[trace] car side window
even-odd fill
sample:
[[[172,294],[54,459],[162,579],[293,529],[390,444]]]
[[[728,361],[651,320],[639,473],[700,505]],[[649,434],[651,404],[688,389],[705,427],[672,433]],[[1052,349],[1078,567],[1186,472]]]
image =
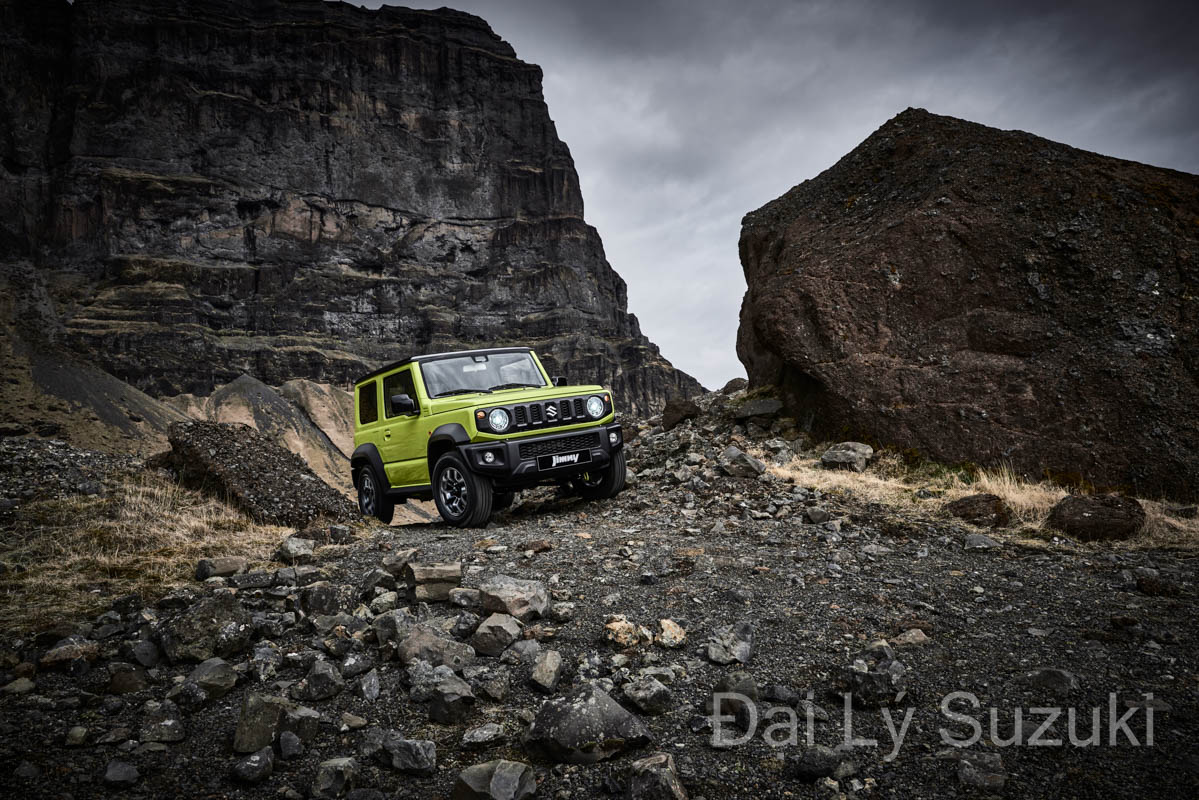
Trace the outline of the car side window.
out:
[[[358,387],[359,422],[364,425],[378,421],[378,415],[377,382],[373,380]]]
[[[383,387],[384,405],[386,417],[392,417],[390,398],[395,395],[404,394],[411,398],[414,403],[418,404],[414,382],[410,369],[404,369],[385,377]]]

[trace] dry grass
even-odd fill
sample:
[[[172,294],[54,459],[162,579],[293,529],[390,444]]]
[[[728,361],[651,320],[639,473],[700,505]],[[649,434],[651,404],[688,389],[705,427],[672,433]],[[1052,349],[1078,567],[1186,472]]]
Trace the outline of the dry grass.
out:
[[[241,555],[255,562],[267,559],[290,529],[256,524],[234,508],[154,474],[131,475],[114,490],[101,497],[76,496],[34,502],[23,507],[0,543],[0,558],[10,569],[0,580],[0,630],[28,630],[47,626],[63,616],[76,617],[105,609],[115,597],[136,592],[149,602],[192,579],[197,559],[220,555]]]
[[[1012,511],[1014,518],[1011,534],[1022,539],[1033,537],[1048,538],[1052,532],[1045,524],[1051,508],[1068,493],[1066,489],[1048,482],[1028,480],[1005,465],[992,469],[956,470],[930,464],[913,467],[904,463],[896,453],[881,452],[865,473],[823,469],[814,454],[798,456],[785,466],[770,466],[769,471],[782,478],[844,498],[888,507],[898,512],[924,517],[945,517],[940,507],[946,502],[972,494],[989,493],[1002,498]],[[1147,499],[1139,499],[1147,514],[1146,526],[1134,540],[1108,544],[1127,549],[1162,548],[1193,549],[1199,547],[1199,520],[1174,518],[1166,512],[1169,504]],[[920,489],[933,496],[921,497],[917,493]]]

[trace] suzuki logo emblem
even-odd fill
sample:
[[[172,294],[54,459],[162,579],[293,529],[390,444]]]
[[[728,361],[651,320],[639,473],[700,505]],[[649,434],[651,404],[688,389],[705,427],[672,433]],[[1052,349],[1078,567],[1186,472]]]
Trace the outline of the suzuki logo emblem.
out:
[[[556,405],[548,405],[545,410],[547,418],[552,420],[557,418],[558,414],[558,410]]]

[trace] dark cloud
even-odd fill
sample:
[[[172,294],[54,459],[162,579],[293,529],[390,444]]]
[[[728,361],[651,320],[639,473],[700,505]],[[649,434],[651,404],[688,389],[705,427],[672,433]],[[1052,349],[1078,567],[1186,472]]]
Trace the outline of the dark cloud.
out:
[[[481,16],[528,61],[542,66],[547,103],[580,173],[588,219],[602,234],[609,260],[629,284],[630,308],[667,357],[712,387],[742,372],[734,351],[737,314],[744,284],[736,253],[741,216],[833,164],[889,118],[910,105],[1003,128],[1017,128],[1096,152],[1199,173],[1199,4],[1192,2],[964,2],[957,0],[902,2],[759,0],[684,0],[572,2],[561,0],[462,0],[453,7]],[[404,5],[435,8],[445,1]]]

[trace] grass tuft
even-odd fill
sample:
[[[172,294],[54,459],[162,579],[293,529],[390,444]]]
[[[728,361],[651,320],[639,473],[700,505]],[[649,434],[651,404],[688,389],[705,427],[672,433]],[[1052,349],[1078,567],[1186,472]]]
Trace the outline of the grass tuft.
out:
[[[0,579],[0,629],[15,631],[43,628],[66,616],[78,617],[104,611],[115,597],[138,592],[149,603],[193,578],[196,561],[207,556],[244,556],[252,562],[266,561],[291,529],[257,524],[233,507],[193,490],[185,489],[157,473],[127,474],[112,490],[101,496],[73,496],[36,501],[21,507],[0,542],[0,559],[9,569]]]

